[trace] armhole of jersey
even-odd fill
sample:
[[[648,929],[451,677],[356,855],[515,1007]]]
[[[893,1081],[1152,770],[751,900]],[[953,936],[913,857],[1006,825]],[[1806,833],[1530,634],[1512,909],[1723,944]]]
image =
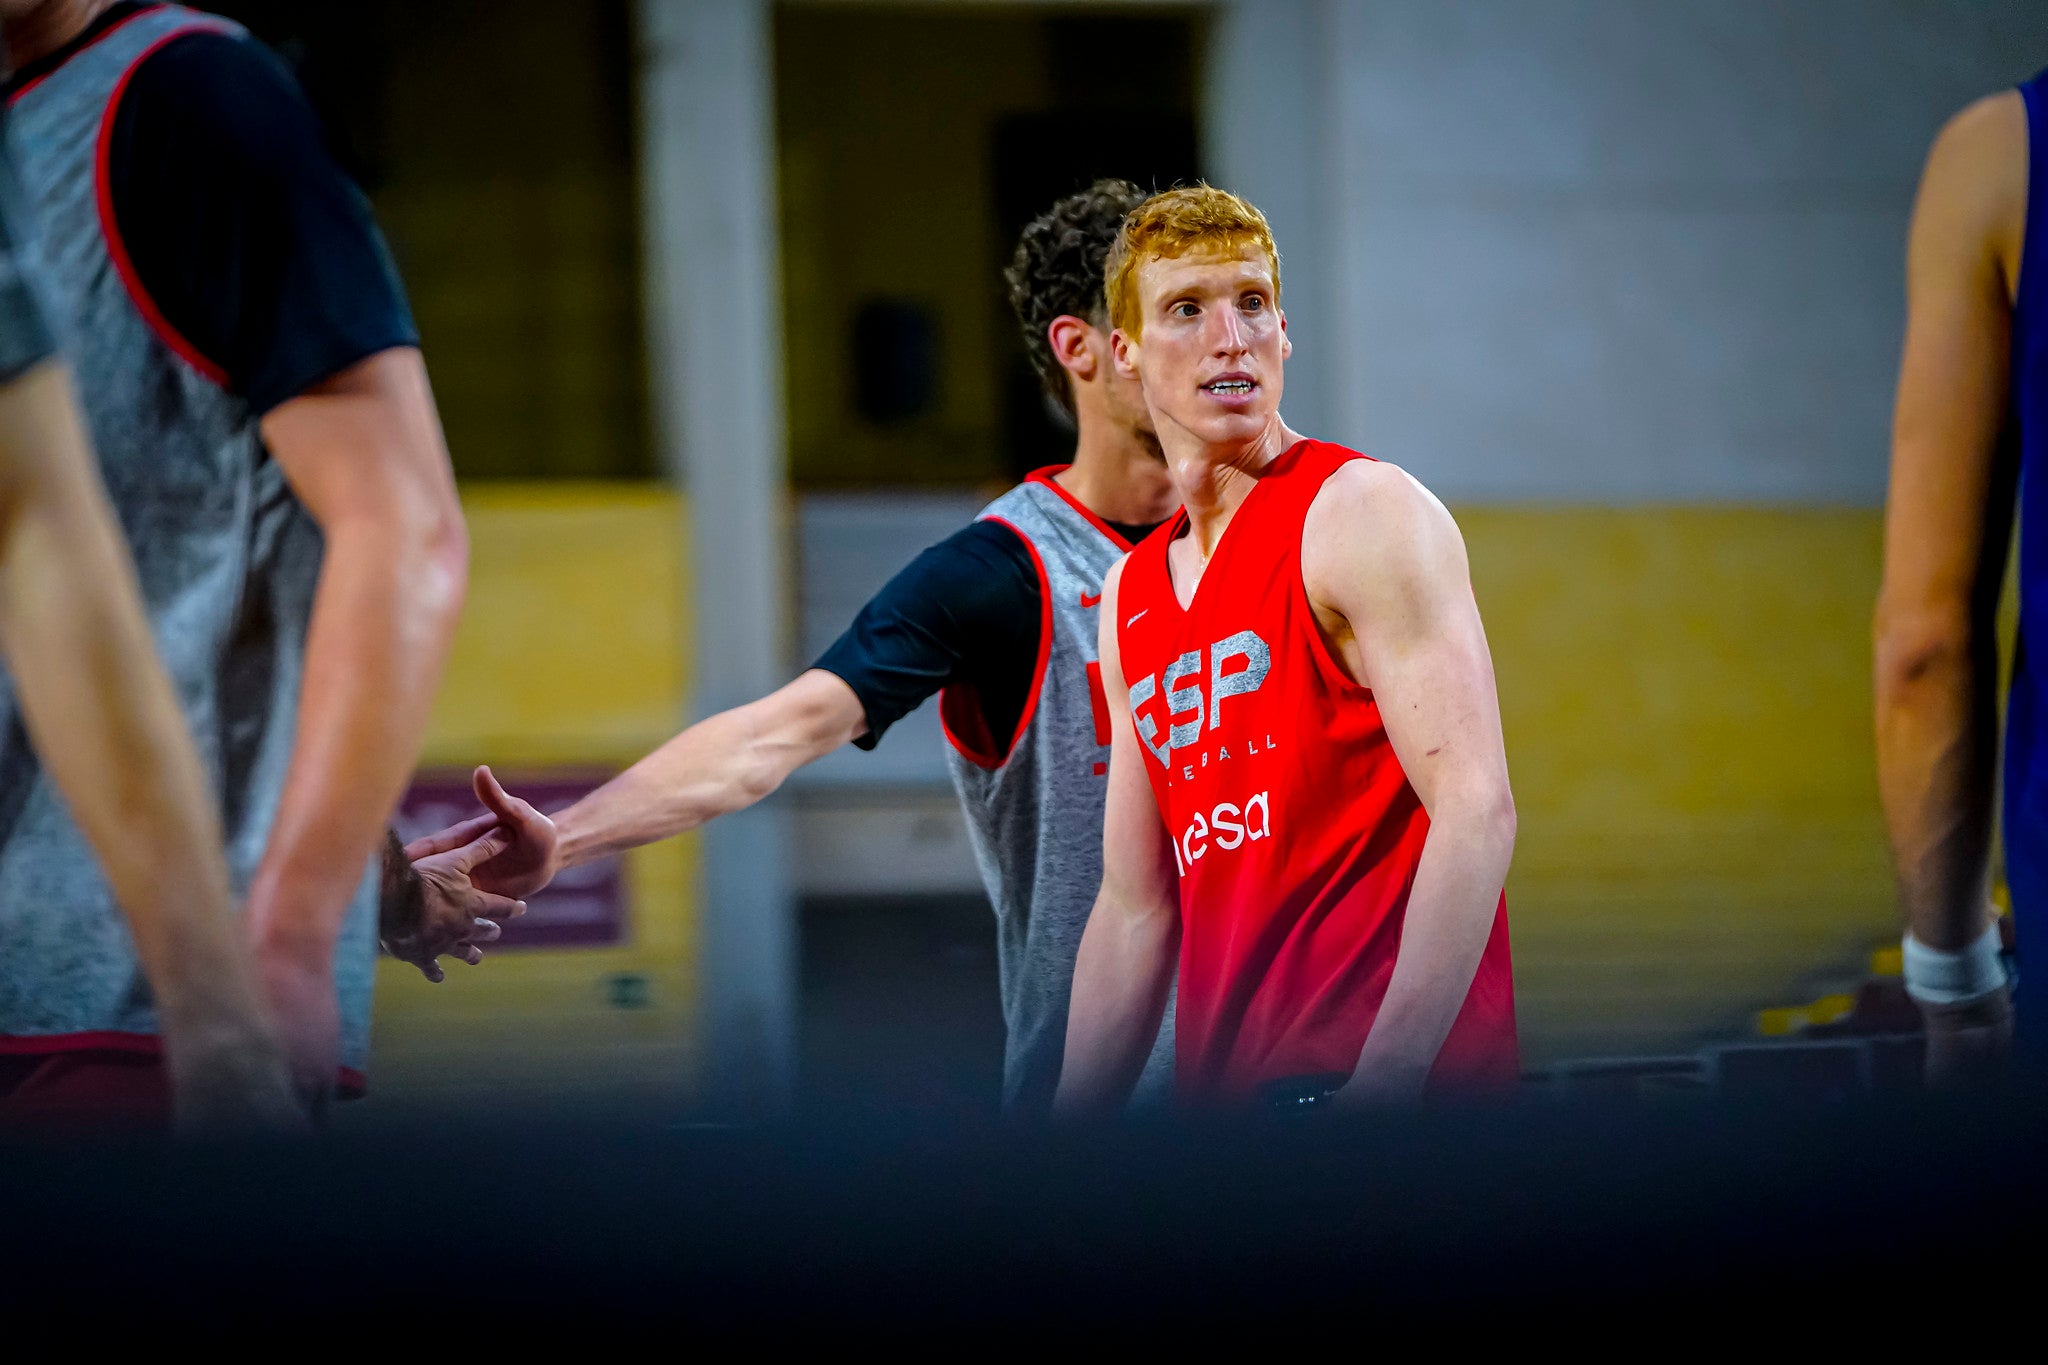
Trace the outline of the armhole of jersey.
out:
[[[151,331],[171,350],[208,381],[225,389],[229,379],[224,369],[201,352],[169,322],[147,290],[127,250],[114,209],[110,172],[111,144],[118,111],[132,76],[151,55],[178,39],[200,33],[231,34],[231,30],[215,23],[196,21],[158,37],[128,64],[114,85],[101,116],[94,162],[98,216],[108,254],[132,302]]]
[[[2048,261],[2039,259],[2048,248],[2048,184],[2042,184],[2037,173],[2048,150],[2048,83],[2048,71],[2018,87],[2023,107],[2028,178],[2020,245],[2021,254],[2015,286],[2014,314],[2016,322],[2022,314],[2030,315],[2040,306],[2030,298],[2030,291],[2038,288],[2036,281],[2048,267]],[[2021,327],[2015,326],[2015,343],[2020,339]]]
[[[1373,695],[1371,689],[1350,675],[1322,635],[1306,585],[1303,558],[1306,543],[1305,528],[1306,518],[1330,477],[1354,460],[1372,459],[1362,453],[1352,452],[1327,471],[1302,504],[1301,525],[1296,528],[1295,572],[1292,576],[1293,586],[1310,641],[1310,648],[1319,668],[1329,681],[1369,698]]]
[[[1171,574],[1164,560],[1167,549],[1178,535],[1186,509],[1177,509],[1165,524],[1165,535],[1148,538],[1125,559],[1118,587],[1117,617],[1114,629],[1120,666],[1127,682],[1130,676],[1129,657],[1130,614],[1124,609],[1129,600],[1128,593],[1134,574],[1143,574],[1154,571],[1149,558],[1158,558],[1157,571],[1163,579],[1168,600],[1174,600]]]
[[[1039,583],[1041,597],[1038,646],[1032,681],[1007,748],[1000,754],[995,754],[985,717],[979,713],[980,700],[972,689],[949,686],[941,690],[939,712],[943,732],[949,744],[967,761],[988,771],[1004,767],[1034,719],[1047,669],[1053,633],[1052,605],[1049,578],[1036,546],[1017,526],[998,515],[982,518],[1005,526],[1021,540],[1030,555]],[[962,707],[973,707],[973,712],[960,713]]]

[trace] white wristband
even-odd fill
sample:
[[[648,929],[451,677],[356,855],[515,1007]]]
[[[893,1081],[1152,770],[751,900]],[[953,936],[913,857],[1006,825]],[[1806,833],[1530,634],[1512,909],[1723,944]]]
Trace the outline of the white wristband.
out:
[[[1954,1005],[1978,999],[2006,986],[2006,971],[2000,956],[2001,942],[1999,927],[1994,921],[1978,939],[1961,950],[1939,950],[1923,944],[1909,932],[1903,939],[1903,966],[1906,992],[1917,1002],[1932,1005]]]

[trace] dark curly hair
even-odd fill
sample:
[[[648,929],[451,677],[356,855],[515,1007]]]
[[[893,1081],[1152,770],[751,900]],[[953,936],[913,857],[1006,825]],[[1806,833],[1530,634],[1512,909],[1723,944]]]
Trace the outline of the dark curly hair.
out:
[[[1075,407],[1066,374],[1053,354],[1047,334],[1052,319],[1071,314],[1106,327],[1107,313],[1104,297],[1104,263],[1126,215],[1147,198],[1147,193],[1131,182],[1107,177],[1061,200],[1025,227],[1004,277],[1029,357],[1046,390],[1072,415]]]

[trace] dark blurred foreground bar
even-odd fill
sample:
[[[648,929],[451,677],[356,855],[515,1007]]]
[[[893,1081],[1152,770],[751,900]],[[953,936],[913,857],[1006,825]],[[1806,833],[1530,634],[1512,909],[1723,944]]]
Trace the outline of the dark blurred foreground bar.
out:
[[[1459,1338],[1606,1329],[1647,1317],[1686,1334],[1806,1319],[1842,1341],[1893,1321],[1903,1302],[1954,1291],[1995,1318],[2044,1227],[2043,1103],[2029,1097],[1990,1103],[1602,1109],[1543,1104],[1490,1114],[1436,1113],[1348,1124],[1302,1119],[1228,1127],[1151,1127],[1043,1133],[799,1124],[778,1130],[695,1129],[632,1119],[435,1126],[298,1145],[174,1150],[142,1145],[20,1146],[0,1153],[0,1308],[19,1331],[30,1322],[97,1341],[123,1331],[246,1337],[277,1325],[317,1326],[320,1340],[397,1340],[421,1327],[471,1340],[573,1338],[584,1345],[653,1326],[675,1345],[869,1333],[1005,1346],[1107,1329],[1165,1344],[1236,1328],[1288,1354],[1331,1332],[1452,1329]]]

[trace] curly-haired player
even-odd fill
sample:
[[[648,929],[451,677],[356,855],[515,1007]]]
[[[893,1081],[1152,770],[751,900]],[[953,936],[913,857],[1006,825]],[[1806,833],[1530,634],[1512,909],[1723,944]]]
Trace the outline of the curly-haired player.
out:
[[[1145,198],[1133,184],[1105,179],[1057,204],[1025,229],[1005,278],[1033,361],[1050,391],[1075,418],[1077,441],[1072,464],[1037,471],[957,533],[924,551],[882,589],[813,667],[777,693],[699,722],[550,822],[478,771],[478,791],[495,814],[474,822],[477,833],[496,824],[514,836],[512,846],[473,873],[476,888],[505,896],[528,896],[565,867],[668,837],[765,798],[795,770],[848,742],[871,749],[888,727],[937,691],[952,751],[948,756],[998,926],[1001,987],[1007,1030],[1004,1100],[1014,1111],[1046,1110],[1058,1078],[1075,956],[1101,873],[1101,836],[1109,737],[1096,654],[1097,606],[1107,569],[1173,511],[1176,499],[1136,382],[1115,372],[1102,286],[1103,263],[1126,212]],[[1171,1037],[1159,1037],[1142,1095],[1162,1091],[1171,1080]]]

